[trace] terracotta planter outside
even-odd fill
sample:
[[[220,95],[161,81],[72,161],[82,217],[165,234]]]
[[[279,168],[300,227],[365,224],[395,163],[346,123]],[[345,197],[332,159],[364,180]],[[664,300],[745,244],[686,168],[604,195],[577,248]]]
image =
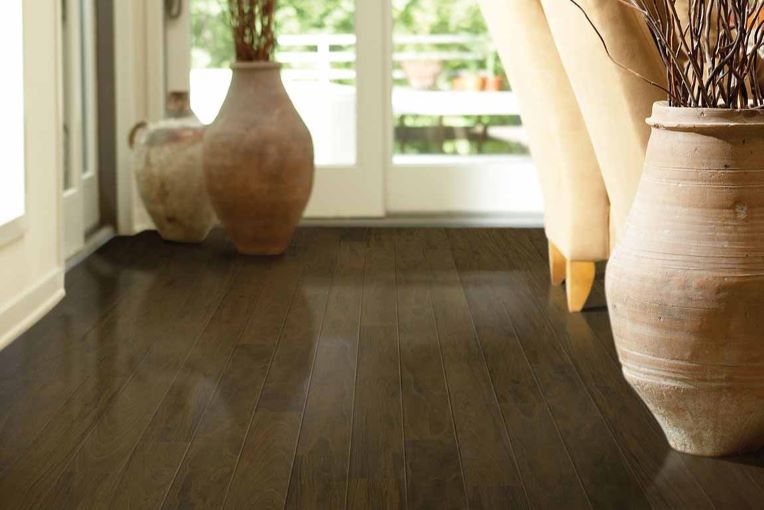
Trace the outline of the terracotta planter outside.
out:
[[[764,446],[764,111],[674,108],[657,102],[648,121],[652,127],[642,179],[622,238],[608,264],[606,286],[613,333],[625,377],[653,412],[674,449],[696,455],[719,456],[755,450]]]
[[[407,60],[400,63],[401,67],[405,74],[409,85],[416,90],[430,90],[434,88],[437,82],[439,76],[443,70],[443,63],[438,60]]]
[[[500,76],[486,76],[485,81],[484,90],[489,91],[501,91],[503,84],[503,78]]]
[[[163,239],[178,242],[200,242],[205,239],[216,220],[206,192],[202,166],[202,144],[204,127],[190,109],[188,92],[174,92],[169,95],[167,103],[167,118],[152,124],[140,123],[131,131],[129,143],[134,149],[133,165],[138,189],[145,207]]]
[[[237,63],[232,65],[233,75],[228,94],[217,118],[206,130],[204,141],[204,166],[208,192],[214,208],[221,222],[240,252],[247,254],[272,255],[283,253],[288,246],[309,199],[312,190],[314,171],[314,156],[312,138],[286,92],[280,77],[280,64],[266,62],[262,63]]]

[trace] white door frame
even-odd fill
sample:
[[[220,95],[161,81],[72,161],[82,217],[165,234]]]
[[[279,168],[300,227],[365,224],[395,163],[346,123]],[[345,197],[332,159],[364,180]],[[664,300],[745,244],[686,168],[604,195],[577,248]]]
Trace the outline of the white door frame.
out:
[[[132,156],[127,140],[131,129],[139,122],[160,120],[164,114],[165,94],[165,63],[164,2],[155,0],[119,0],[114,2],[114,16],[116,135],[117,225],[118,234],[130,235],[153,226],[139,199],[132,169]]]
[[[60,11],[60,23],[66,17],[66,33],[61,29],[61,58],[62,76],[66,82],[63,88],[64,120],[66,129],[63,133],[64,146],[64,165],[68,164],[67,173],[70,181],[63,191],[64,255],[68,259],[82,250],[88,233],[100,225],[100,213],[98,175],[98,116],[97,105],[95,7],[94,0],[65,0],[66,12]]]
[[[388,133],[392,128],[392,108],[391,103],[392,85],[389,78],[392,69],[391,8],[390,2],[357,0],[355,20],[356,30],[356,166],[318,166],[313,195],[306,211],[306,218],[378,218],[386,215],[385,199],[387,162],[392,158],[392,147]],[[369,54],[379,58],[368,58]]]
[[[79,14],[79,2],[68,0],[64,4],[66,9],[60,9],[59,22],[63,25],[65,19],[66,30],[61,29],[61,62],[63,87],[62,136],[64,143],[63,153],[66,176],[64,180],[63,191],[64,257],[68,258],[82,249],[85,239],[84,203],[82,189],[82,168],[84,164],[81,150],[75,150],[83,144],[82,128],[82,83],[80,71],[82,67],[81,49],[81,18]],[[67,186],[67,177],[70,181]]]

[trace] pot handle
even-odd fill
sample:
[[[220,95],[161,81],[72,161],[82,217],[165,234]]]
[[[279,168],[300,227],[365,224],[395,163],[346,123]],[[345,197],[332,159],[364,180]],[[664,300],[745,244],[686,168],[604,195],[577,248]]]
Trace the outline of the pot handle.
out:
[[[147,122],[141,121],[134,126],[129,133],[128,138],[128,144],[131,149],[133,149],[135,144],[135,140],[138,133],[140,131],[148,126]]]

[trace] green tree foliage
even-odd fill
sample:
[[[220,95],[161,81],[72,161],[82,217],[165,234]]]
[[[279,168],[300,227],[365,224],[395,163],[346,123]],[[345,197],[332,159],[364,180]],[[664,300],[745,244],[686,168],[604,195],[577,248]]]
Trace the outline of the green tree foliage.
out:
[[[422,35],[439,34],[458,34],[462,33],[475,34],[485,34],[487,30],[479,8],[477,2],[470,0],[393,0],[393,14],[396,21],[396,32],[402,34]]]
[[[397,34],[425,35],[432,34],[457,34],[466,33],[480,35],[487,33],[482,16],[476,2],[472,0],[393,0],[393,12],[396,20],[395,29]],[[278,34],[335,33],[352,33],[354,29],[355,0],[280,0],[277,13],[276,29]],[[226,18],[227,0],[191,0],[192,18],[192,43],[195,67],[227,67],[233,56],[231,36]]]

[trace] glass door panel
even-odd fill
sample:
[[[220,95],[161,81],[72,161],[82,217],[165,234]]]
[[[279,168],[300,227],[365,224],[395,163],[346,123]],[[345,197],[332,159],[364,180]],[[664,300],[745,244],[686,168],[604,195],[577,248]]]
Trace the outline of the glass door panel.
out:
[[[528,151],[517,104],[495,49],[492,44],[477,3],[472,0],[393,0],[394,33],[393,104],[396,161],[417,161],[414,156],[425,156],[418,161],[438,162],[454,161],[450,156],[527,155]]]
[[[386,201],[388,214],[452,214],[522,216],[525,223],[541,222],[542,201],[516,99],[485,25],[478,3],[473,0],[390,0],[392,4],[391,129],[393,158],[386,179]]]

